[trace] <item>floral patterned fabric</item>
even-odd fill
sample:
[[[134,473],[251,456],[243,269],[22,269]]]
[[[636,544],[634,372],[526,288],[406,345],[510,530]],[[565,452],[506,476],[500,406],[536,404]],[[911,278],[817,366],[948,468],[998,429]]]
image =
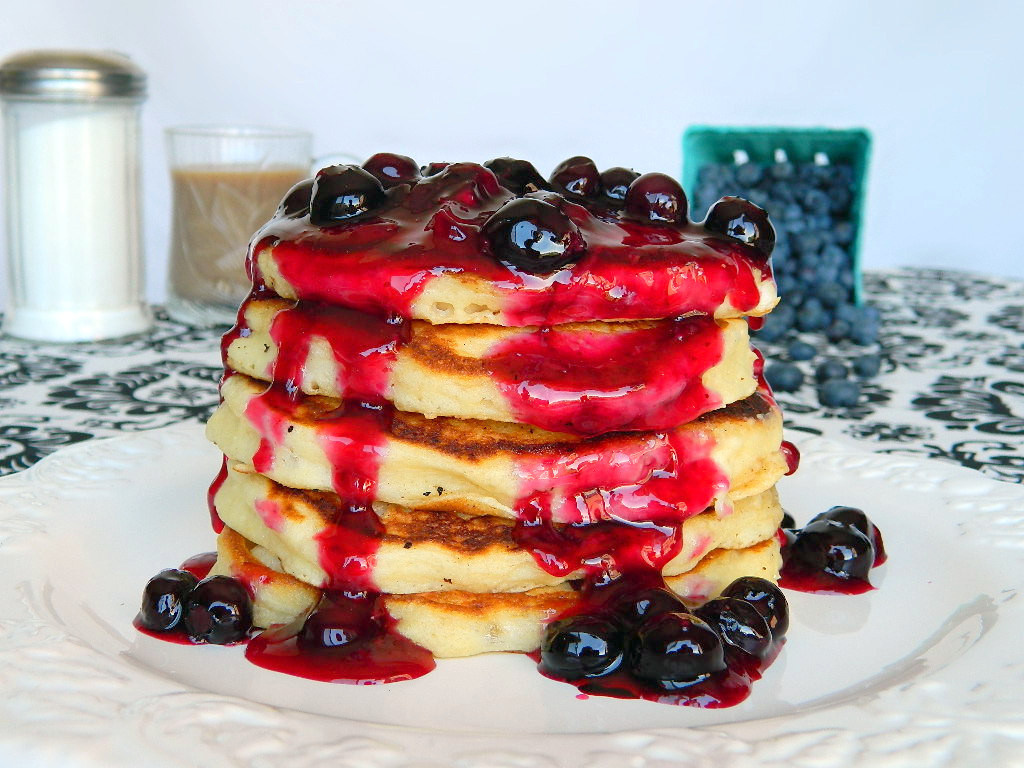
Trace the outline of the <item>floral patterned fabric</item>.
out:
[[[866,382],[858,406],[833,410],[820,405],[814,388],[806,384],[799,392],[779,395],[792,441],[799,443],[801,433],[854,442],[865,450],[928,457],[969,467],[1001,481],[1024,483],[1024,283],[973,274],[935,270],[911,269],[865,274],[866,299],[881,310],[883,321],[879,348],[869,350],[849,343],[829,344],[820,336],[808,337],[823,356],[847,360],[867,352],[878,352],[883,363],[879,375]],[[205,420],[217,404],[220,330],[198,328],[175,322],[159,311],[153,331],[128,341],[87,344],[46,345],[0,338],[0,475],[20,471],[65,445],[126,432],[156,428],[186,420]],[[768,360],[782,354],[782,345],[758,343]]]

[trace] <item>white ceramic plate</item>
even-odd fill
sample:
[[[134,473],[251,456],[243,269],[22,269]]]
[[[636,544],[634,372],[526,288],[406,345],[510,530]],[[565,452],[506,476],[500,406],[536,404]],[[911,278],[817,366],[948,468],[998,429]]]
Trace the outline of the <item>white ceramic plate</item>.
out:
[[[143,584],[155,572],[213,547],[204,492],[220,461],[195,426],[180,426],[70,447],[23,473],[0,480],[0,765],[109,766],[394,766],[654,768],[680,763],[725,766],[1020,765],[1024,746],[1024,610],[1017,592],[1024,577],[1024,488],[990,481],[968,470],[914,459],[859,453],[822,441],[805,443],[803,467],[779,487],[798,523],[834,503],[863,506],[884,533],[891,560],[872,577],[881,588],[860,597],[791,594],[792,625],[785,650],[744,704],[727,710],[707,710],[579,696],[574,688],[542,678],[524,656],[503,655],[440,662],[436,671],[416,681],[388,686],[358,687],[317,683],[264,671],[245,662],[241,648],[179,646],[141,636],[131,626]]]

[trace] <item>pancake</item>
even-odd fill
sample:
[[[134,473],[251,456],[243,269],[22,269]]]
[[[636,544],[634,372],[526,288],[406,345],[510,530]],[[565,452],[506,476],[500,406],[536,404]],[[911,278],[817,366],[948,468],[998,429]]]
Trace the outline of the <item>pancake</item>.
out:
[[[469,656],[492,651],[532,651],[538,649],[545,623],[575,605],[576,593],[567,585],[513,593],[475,593],[454,591],[382,596],[388,612],[397,622],[397,631],[440,658]],[[254,624],[260,628],[290,622],[311,612],[321,597],[322,591],[283,572],[275,556],[226,527],[217,538],[218,558],[210,575],[230,575],[245,584],[253,599]],[[713,550],[689,572],[665,580],[681,598],[697,605],[716,596],[737,577],[753,575],[776,581],[781,560],[777,541],[774,537],[742,550]]]
[[[255,282],[286,298],[320,301],[375,313],[423,320],[437,324],[554,325],[577,321],[651,319],[701,314],[722,318],[767,314],[779,300],[768,259],[767,231],[764,250],[686,220],[638,216],[609,199],[555,192],[553,188],[529,191],[504,185],[490,170],[474,163],[455,163],[427,176],[412,175],[383,189],[366,189],[366,210],[336,219],[329,214],[341,197],[331,190],[330,169],[318,175],[318,180],[291,194],[268,224],[253,239],[248,268]],[[528,225],[540,215],[562,235],[554,235],[563,256],[534,258],[528,253],[509,251],[507,234],[518,222]]]
[[[771,396],[761,392],[667,432],[613,433],[585,440],[519,424],[440,417],[434,420],[401,411],[383,412],[321,397],[297,397],[294,401],[277,388],[235,373],[222,383],[223,402],[208,422],[207,435],[229,459],[251,466],[277,483],[293,488],[332,491],[354,502],[380,501],[410,508],[518,517],[527,505],[557,523],[591,522],[616,516],[627,520],[675,519],[700,512],[724,498],[740,499],[769,489],[787,470],[781,451],[782,417]]]
[[[755,392],[754,358],[744,321],[700,317],[655,321],[577,323],[541,329],[475,325],[437,325],[415,320],[404,327],[366,314],[324,305],[265,298],[245,302],[224,354],[228,368],[262,380],[290,378],[306,394],[333,397],[385,398],[401,410],[426,415],[527,423],[547,429],[586,434],[620,430],[667,429]]]
[[[555,585],[569,579],[582,577],[580,570],[566,575],[552,575],[539,567],[532,554],[516,545],[512,520],[491,516],[468,517],[446,512],[409,510],[395,505],[375,504],[375,510],[383,526],[378,546],[370,558],[370,582],[378,591],[398,594],[435,591],[514,592]],[[335,522],[345,516],[345,508],[335,494],[321,491],[300,491],[278,485],[240,464],[232,464],[213,498],[217,514],[226,525],[273,554],[280,562],[283,570],[311,584],[328,588],[341,571],[330,543],[348,532]],[[777,530],[783,513],[774,488],[735,503],[732,513],[722,516],[711,510],[689,518],[682,524],[682,551],[662,569],[665,575],[676,575],[691,569],[702,556],[712,549],[741,549],[768,538]]]

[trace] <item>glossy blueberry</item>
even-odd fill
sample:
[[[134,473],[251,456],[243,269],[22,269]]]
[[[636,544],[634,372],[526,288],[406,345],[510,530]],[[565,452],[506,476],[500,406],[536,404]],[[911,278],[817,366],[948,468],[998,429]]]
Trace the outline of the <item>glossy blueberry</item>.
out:
[[[885,550],[881,532],[861,509],[847,506],[835,506],[813,517],[811,522],[824,520],[854,527],[873,543],[875,554],[875,560],[874,564],[878,564],[885,559]]]
[[[675,612],[658,615],[640,629],[631,650],[630,666],[635,676],[669,690],[681,689],[702,681],[726,668],[722,642],[717,633],[702,619],[688,613]]]
[[[520,198],[509,201],[498,210],[485,222],[482,230],[493,255],[501,262],[526,272],[536,274],[549,273],[575,261],[583,255],[586,246],[581,234],[573,222],[557,206],[532,198]]]
[[[349,222],[364,216],[382,205],[387,199],[382,185],[373,175],[358,166],[351,165],[329,166],[318,172],[313,183],[310,207],[310,222],[318,226],[328,226]]]
[[[713,205],[705,218],[704,227],[708,230],[735,238],[756,248],[767,256],[771,255],[774,248],[776,237],[774,228],[766,212],[752,203],[737,197],[724,197]]]
[[[364,162],[363,168],[371,174],[380,182],[384,189],[388,189],[399,184],[414,182],[420,175],[419,167],[412,159],[407,156],[384,152],[375,154]]]
[[[590,158],[582,156],[574,156],[560,163],[553,171],[549,180],[556,190],[565,192],[572,196],[589,198],[594,197],[599,193],[601,187],[600,174],[595,164]]]
[[[695,613],[712,627],[725,643],[755,657],[763,657],[771,645],[772,635],[767,623],[755,607],[746,601],[736,598],[722,597],[708,602],[699,608]]]
[[[830,359],[821,362],[815,369],[815,377],[818,382],[822,382],[833,379],[845,379],[848,374],[848,370],[844,363],[838,360]]]
[[[853,358],[852,365],[855,374],[861,378],[872,378],[879,373],[881,366],[881,359],[879,355],[873,354],[866,354]]]
[[[306,215],[309,211],[314,179],[306,179],[293,186],[284,197],[275,214],[277,216],[293,217]]]
[[[858,381],[847,379],[829,379],[821,384],[818,388],[818,397],[821,405],[830,408],[849,408],[857,405],[861,392],[861,386]]]
[[[788,603],[781,589],[773,583],[760,577],[747,576],[735,580],[723,590],[721,596],[741,599],[753,605],[765,620],[774,637],[779,637],[787,631],[789,624]]]
[[[448,167],[451,163],[443,162],[431,162],[426,165],[421,167],[420,172],[422,177],[432,176],[437,175]]]
[[[629,594],[617,602],[615,613],[623,622],[626,626],[635,627],[656,615],[663,613],[686,611],[685,606],[675,593],[668,589],[653,587]]]
[[[875,552],[873,544],[869,537],[853,526],[833,520],[821,519],[810,522],[798,531],[788,550],[788,561],[809,572],[820,572],[841,580],[866,579],[875,559]]]
[[[775,361],[766,366],[764,372],[765,377],[773,390],[779,392],[794,392],[800,389],[804,381],[804,375],[795,364]]]
[[[252,615],[251,600],[244,586],[236,580],[227,576],[219,575],[209,577],[198,583],[187,599],[184,617],[184,626],[189,636],[195,641],[217,644],[226,644],[244,640],[252,626]]]
[[[795,340],[789,346],[787,352],[790,359],[796,361],[805,361],[813,359],[817,352],[816,348],[812,345],[806,342],[799,340]]]
[[[326,651],[341,649],[370,634],[375,626],[350,612],[334,610],[328,607],[313,612],[306,620],[296,640],[298,646],[303,650]]]
[[[815,523],[823,521],[854,527],[869,538],[873,538],[874,525],[863,510],[849,506],[837,505],[814,516],[808,523]]]
[[[185,602],[198,582],[195,576],[189,572],[175,569],[165,569],[149,580],[144,589],[138,620],[144,628],[158,632],[168,631],[178,626],[183,615]]]
[[[576,680],[604,676],[621,666],[625,650],[624,630],[615,620],[602,617],[581,615],[553,622],[546,628],[541,647],[541,669],[554,676],[566,680]]]
[[[607,201],[620,205],[624,202],[628,188],[639,175],[635,170],[620,167],[612,167],[600,172],[601,196]]]
[[[626,213],[636,219],[653,223],[681,225],[686,223],[688,212],[688,202],[682,187],[672,178],[662,173],[648,173],[638,177],[629,185],[624,200]]]
[[[485,162],[484,166],[492,171],[498,179],[502,186],[519,196],[549,188],[549,184],[529,161],[508,157],[500,157]]]
[[[786,529],[791,529],[795,528],[795,521],[791,514],[785,512],[780,523],[780,527]]]

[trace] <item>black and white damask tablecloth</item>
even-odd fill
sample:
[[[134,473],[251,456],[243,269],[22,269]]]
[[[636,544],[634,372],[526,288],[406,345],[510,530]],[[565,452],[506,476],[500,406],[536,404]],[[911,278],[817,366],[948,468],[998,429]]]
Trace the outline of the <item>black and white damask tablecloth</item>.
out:
[[[830,409],[820,406],[815,389],[807,384],[797,393],[779,395],[792,440],[807,433],[854,443],[866,450],[928,457],[969,467],[1001,481],[1024,483],[1024,282],[951,271],[911,269],[866,274],[866,299],[881,310],[883,321],[879,350],[883,365],[880,374],[864,383],[859,403],[853,408]],[[63,446],[96,438],[156,428],[188,420],[205,421],[217,404],[220,330],[198,328],[175,322],[160,311],[153,331],[128,341],[87,344],[47,345],[0,338],[0,476],[22,470]],[[832,346],[821,337],[809,337],[823,355],[846,360],[869,351],[846,342]],[[760,344],[768,359],[782,352],[775,344]]]

